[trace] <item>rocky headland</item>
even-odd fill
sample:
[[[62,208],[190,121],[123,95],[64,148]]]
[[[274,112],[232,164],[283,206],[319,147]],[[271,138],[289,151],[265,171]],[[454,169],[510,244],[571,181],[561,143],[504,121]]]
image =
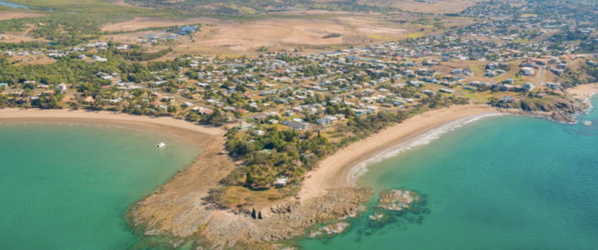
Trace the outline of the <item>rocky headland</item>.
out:
[[[371,157],[388,147],[405,140],[409,140],[445,124],[476,115],[491,114],[498,111],[511,114],[548,118],[557,122],[570,123],[575,122],[575,115],[591,107],[588,101],[589,94],[598,91],[598,86],[591,88],[584,86],[585,90],[566,95],[552,95],[539,98],[529,98],[507,102],[492,103],[493,107],[467,106],[431,111],[415,117],[372,136],[381,139],[360,141],[326,159],[317,170],[313,171],[306,180],[298,196],[278,200],[269,205],[222,208],[209,200],[210,190],[221,187],[220,180],[225,177],[238,166],[228,155],[224,148],[225,139],[220,135],[214,135],[206,145],[205,150],[189,168],[179,173],[158,190],[133,206],[129,214],[131,223],[136,228],[141,230],[147,236],[166,236],[173,239],[169,244],[174,247],[186,242],[192,242],[196,249],[276,249],[282,241],[306,236],[315,237],[336,234],[345,230],[349,225],[345,219],[360,215],[365,209],[365,204],[371,200],[372,190],[365,188],[353,188],[347,181],[348,169],[366,158]],[[393,201],[391,208],[403,207],[407,204],[412,204],[416,193],[396,192],[388,194],[384,202]],[[369,216],[374,221],[385,220],[381,212]],[[307,229],[325,223],[327,225],[308,233]]]

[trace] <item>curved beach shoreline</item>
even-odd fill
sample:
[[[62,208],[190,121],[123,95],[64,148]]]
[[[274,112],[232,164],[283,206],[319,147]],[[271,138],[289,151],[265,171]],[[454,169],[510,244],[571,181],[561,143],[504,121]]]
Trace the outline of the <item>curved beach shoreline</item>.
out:
[[[6,109],[0,109],[0,122],[7,122],[44,123],[75,123],[95,125],[114,126],[146,131],[158,134],[166,135],[201,147],[205,145],[206,141],[210,137],[224,134],[224,130],[218,128],[202,126],[169,117],[158,117],[138,116],[120,113],[106,112],[95,112],[78,110],[76,111],[63,109],[63,110],[18,109],[13,107]]]
[[[358,171],[372,161],[377,161],[377,156],[386,152],[398,150],[403,147],[407,147],[437,130],[449,125],[445,130],[449,130],[459,125],[469,120],[476,119],[481,116],[500,114],[497,109],[488,105],[461,105],[442,109],[429,111],[415,116],[399,124],[395,125],[365,139],[350,145],[322,161],[317,169],[308,173],[302,189],[299,195],[302,200],[324,195],[328,189],[353,186],[354,178],[359,176]],[[450,125],[455,122],[454,126]]]
[[[367,166],[371,164],[395,155],[414,146],[422,144],[421,140],[427,142],[431,139],[435,139],[439,135],[463,124],[489,116],[505,114],[495,108],[488,105],[471,105],[454,106],[442,109],[429,111],[412,117],[401,123],[388,128],[361,141],[354,143],[323,160],[317,169],[308,173],[299,196],[302,200],[324,195],[328,189],[354,186],[356,179],[362,175],[367,170]],[[586,100],[598,92],[598,83],[593,83],[577,86],[567,90],[570,96]]]
[[[590,84],[580,85],[570,89],[567,90],[568,94],[574,97],[576,97],[580,99],[587,99],[598,92],[598,83],[594,83]]]
[[[256,212],[264,213],[264,219],[258,220],[237,211],[217,209],[205,201],[210,189],[220,186],[219,181],[230,173],[238,165],[231,160],[224,148],[224,129],[201,126],[167,117],[157,118],[107,112],[95,112],[60,110],[36,110],[6,109],[0,110],[0,122],[33,122],[80,123],[123,126],[137,129],[157,132],[198,143],[204,150],[191,166],[177,174],[155,192],[134,205],[129,216],[134,227],[139,226],[144,229],[146,235],[171,235],[177,238],[196,236],[221,246],[231,247],[237,242],[246,242],[255,243],[294,238],[304,234],[306,228],[316,223],[349,215],[369,199],[368,191],[364,190],[352,189],[353,182],[367,165],[415,146],[424,144],[461,125],[484,117],[503,114],[498,110],[488,105],[470,105],[457,105],[447,108],[429,111],[415,116],[347,147],[324,159],[316,170],[309,172],[298,195],[299,201],[293,198],[274,202],[268,207],[254,207]],[[586,99],[598,90],[598,83],[569,90],[570,95]]]

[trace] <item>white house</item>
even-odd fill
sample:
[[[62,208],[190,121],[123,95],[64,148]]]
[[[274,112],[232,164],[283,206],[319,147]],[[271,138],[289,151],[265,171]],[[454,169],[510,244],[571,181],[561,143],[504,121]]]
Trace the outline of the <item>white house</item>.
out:
[[[57,87],[58,90],[61,91],[66,91],[68,89],[66,84],[64,83],[60,83]]]
[[[274,185],[279,186],[285,186],[287,184],[288,178],[289,177],[283,177],[281,178],[277,178],[274,183]]]
[[[531,76],[535,75],[535,71],[534,68],[528,67],[524,67],[521,69],[521,73],[526,76]]]

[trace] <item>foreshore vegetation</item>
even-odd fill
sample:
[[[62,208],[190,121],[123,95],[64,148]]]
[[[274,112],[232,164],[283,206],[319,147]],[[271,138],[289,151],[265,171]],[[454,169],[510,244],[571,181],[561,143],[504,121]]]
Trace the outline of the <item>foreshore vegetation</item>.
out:
[[[18,1],[33,8],[28,12],[43,13],[40,17],[0,20],[0,107],[108,111],[147,116],[169,116],[203,126],[221,127],[226,132],[224,148],[237,167],[210,192],[208,199],[221,207],[235,209],[253,205],[251,200],[232,197],[231,192],[253,195],[267,190],[274,200],[297,195],[309,171],[316,169],[322,160],[348,146],[418,114],[454,105],[483,104],[563,121],[570,121],[569,115],[584,107],[568,93],[568,88],[598,81],[596,26],[598,22],[598,5],[583,1],[565,6],[558,1],[531,0],[521,5],[500,1],[481,2],[452,15],[474,23],[466,26],[443,27],[441,15],[412,21],[418,27],[443,31],[434,35],[413,34],[410,38],[361,47],[349,47],[317,53],[262,47],[245,55],[208,56],[195,54],[173,54],[181,40],[201,39],[202,24],[136,28],[129,31],[102,31],[103,25],[134,20],[138,17],[182,20],[200,14],[233,18],[269,17],[296,9],[387,13],[402,11],[398,8],[364,4],[353,1],[280,3],[268,1],[230,1],[225,6],[217,1],[189,1],[183,2],[128,0],[124,6],[89,0],[79,4],[45,1]],[[129,43],[109,40],[104,35],[135,34]],[[341,33],[322,33],[318,38],[330,40],[345,38]],[[1,40],[15,34],[28,38],[18,42]]]

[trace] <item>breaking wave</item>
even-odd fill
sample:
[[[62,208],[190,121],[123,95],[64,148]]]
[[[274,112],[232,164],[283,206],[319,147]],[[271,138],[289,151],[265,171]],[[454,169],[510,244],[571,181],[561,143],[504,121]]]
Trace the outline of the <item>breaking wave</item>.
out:
[[[351,167],[348,173],[347,181],[351,186],[355,186],[356,181],[368,171],[368,167],[373,164],[398,155],[399,154],[415,147],[425,145],[439,138],[444,134],[467,124],[481,120],[486,118],[506,115],[502,113],[488,113],[490,114],[475,115],[463,118],[443,125],[435,129],[404,142],[399,143],[372,157]]]

